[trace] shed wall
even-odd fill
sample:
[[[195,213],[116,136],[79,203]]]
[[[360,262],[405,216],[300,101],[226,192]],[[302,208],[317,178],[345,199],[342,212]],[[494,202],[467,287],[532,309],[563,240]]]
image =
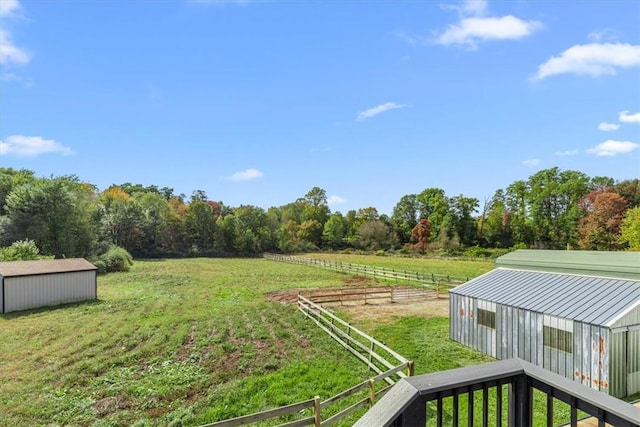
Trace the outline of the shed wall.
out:
[[[61,273],[32,276],[4,277],[4,313],[52,305],[96,299],[96,271],[82,271],[78,272]]]
[[[479,302],[476,298],[453,293],[450,296],[450,335],[452,339],[498,359],[519,358],[595,389],[605,392],[617,397],[623,397],[640,391],[640,331],[632,331],[613,335],[609,328],[572,321],[527,310],[499,304],[495,304],[496,317],[494,330],[478,324],[477,313]],[[570,340],[565,351],[559,349],[545,343],[545,326],[566,332]],[[486,305],[480,300],[480,305]]]
[[[629,330],[625,334],[627,338],[627,395],[640,393],[640,329],[633,330]]]

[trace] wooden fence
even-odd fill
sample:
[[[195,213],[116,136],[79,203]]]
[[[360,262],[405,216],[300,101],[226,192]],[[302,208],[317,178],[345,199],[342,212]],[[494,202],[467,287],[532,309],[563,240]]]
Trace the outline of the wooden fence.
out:
[[[358,287],[334,288],[325,288],[321,289],[300,291],[300,294],[318,304],[330,305],[337,304],[342,305],[379,304],[439,298],[436,291],[425,287],[405,286],[360,286]]]
[[[352,326],[318,304],[303,296],[298,294],[298,309],[344,347],[370,367],[377,375],[323,401],[318,397],[286,406],[272,409],[249,415],[207,424],[200,427],[233,427],[270,420],[284,416],[299,415],[304,411],[310,411],[311,415],[280,425],[290,427],[312,425],[316,427],[329,426],[347,417],[361,408],[370,407],[389,390],[398,379],[413,375],[413,362],[406,359],[381,342]],[[331,405],[337,404],[354,395],[357,402],[324,419],[321,412]],[[366,396],[362,398],[362,392],[367,390]],[[387,384],[380,384],[383,380]],[[358,392],[361,396],[357,397]]]
[[[405,270],[398,270],[375,266],[370,266],[355,264],[322,260],[298,256],[265,253],[262,257],[272,260],[319,267],[347,274],[367,276],[395,283],[404,283],[408,285],[420,285],[426,288],[434,289],[439,295],[441,291],[448,291],[448,289],[468,281],[470,278],[430,273],[423,273]]]

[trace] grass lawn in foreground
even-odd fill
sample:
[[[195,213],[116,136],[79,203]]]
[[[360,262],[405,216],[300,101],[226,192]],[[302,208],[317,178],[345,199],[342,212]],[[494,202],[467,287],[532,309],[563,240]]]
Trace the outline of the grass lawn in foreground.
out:
[[[257,259],[187,259],[158,261],[137,261],[130,272],[100,276],[98,282],[98,301],[10,314],[0,317],[0,425],[30,426],[37,425],[180,425],[195,425],[250,413],[311,398],[318,394],[325,399],[368,378],[365,367],[304,317],[292,306],[266,301],[265,294],[287,288],[317,288],[343,285],[344,277],[333,272]]]
[[[188,259],[184,260],[137,261],[131,272],[99,276],[98,301],[0,316],[0,425],[141,426],[192,426],[243,415],[320,396],[324,400],[372,376],[365,366],[299,313],[294,306],[268,301],[267,294],[281,290],[346,286],[351,277],[328,270],[259,259]],[[374,306],[364,306],[365,314],[338,308],[338,314],[415,362],[417,374],[481,363],[492,359],[448,339],[448,320],[441,309],[410,315],[401,306],[399,315],[384,314]],[[491,268],[493,263],[469,261],[444,260],[438,273],[478,275]],[[384,267],[431,272],[417,268],[424,259],[371,257],[388,262]],[[342,257],[341,261],[374,265],[366,260],[351,261]],[[323,411],[324,419],[332,413]],[[339,425],[349,425],[353,418]]]

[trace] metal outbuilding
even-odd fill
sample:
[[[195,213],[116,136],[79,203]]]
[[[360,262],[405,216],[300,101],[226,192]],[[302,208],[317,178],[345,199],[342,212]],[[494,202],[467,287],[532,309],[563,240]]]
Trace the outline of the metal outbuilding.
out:
[[[603,252],[598,255],[593,252],[566,251],[518,251],[497,259],[498,268],[453,289],[450,293],[450,335],[452,339],[499,359],[517,357],[616,397],[622,397],[640,392],[640,253]]]
[[[73,259],[45,260],[0,262],[0,307],[4,313],[60,304],[97,299],[97,267],[82,258]]]

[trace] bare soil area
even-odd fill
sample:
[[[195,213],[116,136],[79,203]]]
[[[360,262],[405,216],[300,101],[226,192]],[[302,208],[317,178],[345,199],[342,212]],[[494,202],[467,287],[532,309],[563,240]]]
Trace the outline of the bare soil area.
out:
[[[358,324],[377,324],[391,322],[401,317],[418,316],[427,318],[436,317],[447,317],[449,313],[449,299],[445,296],[436,297],[435,292],[430,296],[425,298],[405,300],[400,302],[366,303],[359,301],[353,301],[343,305],[339,303],[326,303],[321,305],[328,308],[348,312],[350,320]],[[328,288],[324,289],[290,289],[272,293],[267,296],[268,300],[286,304],[296,304],[299,291],[307,294],[311,292],[315,295],[329,294],[336,293],[335,289]],[[351,286],[365,286],[369,284],[361,278],[355,277],[345,282],[346,287]]]

